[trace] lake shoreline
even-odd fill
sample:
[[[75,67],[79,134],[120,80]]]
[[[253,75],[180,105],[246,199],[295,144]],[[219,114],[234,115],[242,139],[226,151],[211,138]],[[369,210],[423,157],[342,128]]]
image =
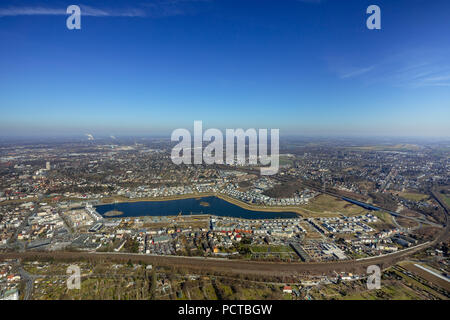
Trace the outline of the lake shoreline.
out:
[[[107,199],[104,204],[100,204],[95,206],[98,213],[105,217],[105,213],[109,211],[124,211],[123,217],[152,216],[172,216],[180,214],[185,215],[189,213],[194,214],[206,214],[220,216],[239,217],[249,219],[294,218],[302,216],[292,208],[282,208],[284,209],[265,207],[251,206],[235,200],[221,194],[207,193],[167,197],[151,198],[144,198],[128,199],[124,197],[116,197]],[[207,206],[203,205],[206,203],[210,204]]]
[[[103,205],[117,203],[147,202],[152,202],[167,201],[189,199],[196,199],[208,197],[216,197],[230,203],[251,211],[274,212],[282,213],[285,212],[293,212],[302,217],[306,213],[297,207],[273,207],[265,206],[251,205],[239,200],[235,199],[223,194],[211,192],[207,193],[199,193],[189,194],[150,198],[146,197],[142,198],[136,198],[132,199],[121,196],[114,196],[109,198],[105,198],[101,200],[112,200],[107,202],[103,202],[99,205]]]

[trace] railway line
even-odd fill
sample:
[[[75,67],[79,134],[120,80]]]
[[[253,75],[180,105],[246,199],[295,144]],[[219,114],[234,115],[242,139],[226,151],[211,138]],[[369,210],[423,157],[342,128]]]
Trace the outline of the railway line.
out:
[[[312,275],[320,275],[331,274],[335,272],[343,272],[364,273],[368,265],[378,265],[383,268],[387,267],[422,249],[434,244],[435,240],[421,245],[412,247],[393,254],[372,257],[362,260],[343,260],[343,261],[303,263],[297,262],[272,262],[246,261],[235,259],[171,256],[150,255],[144,254],[116,253],[80,252],[47,251],[43,252],[33,251],[4,253],[0,254],[0,259],[17,259],[40,260],[50,259],[70,262],[79,260],[110,261],[124,262],[131,261],[135,263],[143,262],[160,266],[169,266],[200,271],[211,271],[250,275],[278,276],[283,275],[292,276],[305,274]]]
[[[175,267],[201,271],[224,272],[238,274],[262,276],[299,275],[305,274],[312,275],[319,275],[332,274],[336,272],[343,272],[364,273],[369,265],[378,265],[383,269],[390,266],[416,252],[446,240],[449,234],[450,228],[448,221],[448,213],[447,208],[437,201],[444,208],[446,215],[446,221],[440,232],[434,240],[394,253],[356,260],[347,260],[328,262],[281,262],[247,261],[235,259],[175,256],[165,255],[157,255],[122,253],[79,252],[59,251],[32,251],[0,253],[0,260],[9,259],[27,259],[31,260],[52,259],[62,261],[91,260],[100,261],[113,261],[124,262],[131,261],[136,263],[143,262],[150,264]]]

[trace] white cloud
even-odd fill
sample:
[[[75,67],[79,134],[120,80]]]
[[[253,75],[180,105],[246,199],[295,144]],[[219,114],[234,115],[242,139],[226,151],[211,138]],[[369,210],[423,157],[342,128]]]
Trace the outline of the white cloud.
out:
[[[9,16],[34,15],[65,15],[66,13],[66,9],[45,8],[43,7],[9,7],[7,8],[0,8],[0,17]]]
[[[153,2],[141,3],[138,7],[132,8],[97,8],[86,5],[80,5],[82,15],[86,16],[103,17],[163,17],[183,15],[194,12],[191,6],[200,3],[206,3],[211,1],[209,0],[158,0]],[[59,8],[53,7],[31,6],[25,7],[12,6],[8,7],[0,7],[0,17],[15,16],[34,16],[67,15],[66,11],[66,7]]]
[[[297,0],[298,2],[309,3],[318,4],[323,2],[323,0]]]
[[[450,87],[450,64],[441,55],[433,52],[428,52],[425,54],[407,53],[398,54],[379,60],[375,65],[359,68],[346,66],[337,68],[333,68],[341,80],[342,79],[358,78],[358,80],[363,81],[367,84],[380,83],[388,84],[395,87],[415,88],[424,87]]]
[[[50,15],[67,15],[66,8],[59,8],[37,7],[10,7],[6,8],[0,8],[0,17],[13,16],[27,16]],[[143,17],[147,15],[144,10],[136,8],[118,9],[100,9],[89,6],[84,5],[80,5],[82,15],[88,16],[103,17]]]
[[[348,72],[344,73],[340,75],[341,79],[343,79],[355,77],[365,74],[371,71],[375,68],[374,66],[371,66],[362,68],[356,69],[354,69]]]
[[[105,16],[128,17],[142,17],[146,16],[146,14],[144,10],[136,8],[127,9],[119,10],[103,9],[99,9],[84,5],[81,5],[80,7],[83,15],[94,16],[99,16],[97,17]]]
[[[450,67],[447,63],[447,66],[440,61],[438,62],[430,62],[412,65],[405,69],[404,70],[394,71],[392,75],[392,80],[399,85],[409,87],[415,88],[422,87],[445,87],[450,86]]]

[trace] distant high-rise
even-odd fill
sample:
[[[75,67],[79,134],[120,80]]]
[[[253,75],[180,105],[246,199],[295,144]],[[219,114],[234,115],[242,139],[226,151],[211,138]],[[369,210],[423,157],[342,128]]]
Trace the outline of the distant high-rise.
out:
[[[49,161],[47,161],[46,164],[46,170],[50,170],[51,169],[51,165]]]

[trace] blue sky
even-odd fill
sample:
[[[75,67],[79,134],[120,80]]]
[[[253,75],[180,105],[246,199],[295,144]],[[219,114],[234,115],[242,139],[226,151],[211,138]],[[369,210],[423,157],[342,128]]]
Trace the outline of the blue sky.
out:
[[[179,127],[192,128],[194,120],[202,120],[204,128],[279,128],[281,134],[381,136],[450,136],[450,1],[285,0],[272,1],[256,0],[169,0],[147,1],[36,1],[0,1],[0,135],[76,135],[85,133],[122,135],[129,134],[166,134]],[[66,25],[66,7],[78,3],[82,9],[81,30],[67,30]],[[366,25],[366,9],[371,3],[381,7],[381,30],[367,30]]]

